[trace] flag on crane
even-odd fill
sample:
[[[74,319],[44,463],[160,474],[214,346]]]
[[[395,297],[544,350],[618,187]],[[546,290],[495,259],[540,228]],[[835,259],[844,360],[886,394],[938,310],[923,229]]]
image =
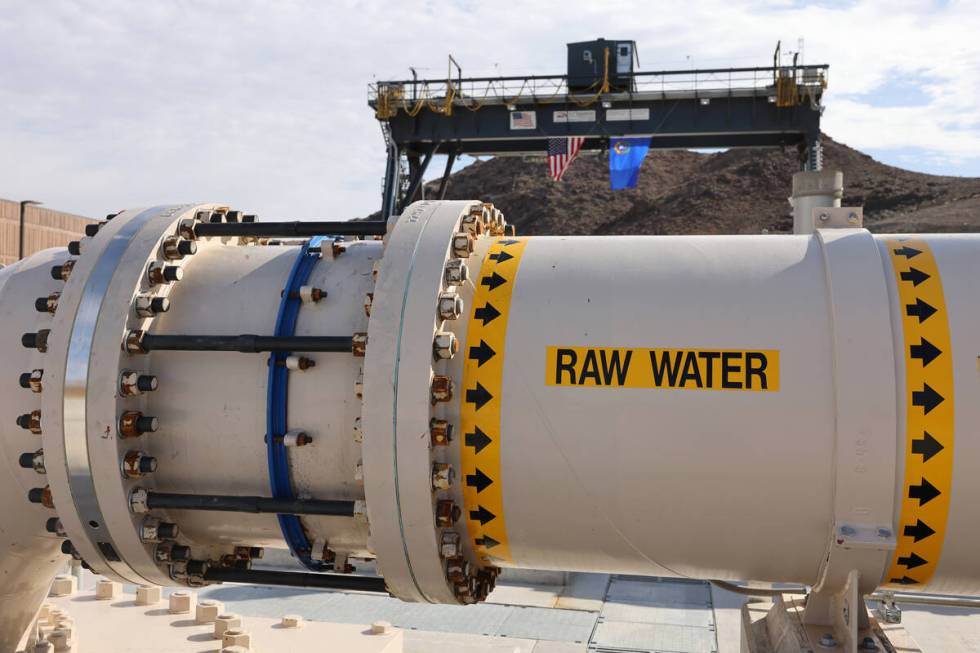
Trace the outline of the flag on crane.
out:
[[[560,138],[550,138],[548,142],[548,156],[549,172],[552,179],[557,182],[561,180],[564,174],[571,163],[577,156],[584,142],[585,137],[562,137]]]
[[[638,138],[613,138],[610,142],[610,185],[612,190],[636,187],[640,168],[649,148],[650,140],[648,136]]]

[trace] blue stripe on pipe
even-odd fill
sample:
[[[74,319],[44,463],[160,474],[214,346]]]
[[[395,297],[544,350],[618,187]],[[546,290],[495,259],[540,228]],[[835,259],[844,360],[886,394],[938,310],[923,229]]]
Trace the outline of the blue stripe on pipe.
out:
[[[269,358],[268,396],[267,401],[267,444],[270,485],[273,498],[295,499],[291,484],[287,452],[282,440],[274,437],[283,435],[288,431],[287,406],[289,373],[285,365],[277,365],[289,356],[290,352],[272,352]],[[274,336],[294,336],[302,300],[298,297],[289,298],[291,293],[298,293],[301,286],[305,285],[320,255],[309,251],[310,247],[318,246],[324,238],[316,237],[306,242],[292,268],[279,307]],[[313,571],[325,571],[332,568],[331,564],[312,560],[312,547],[299,518],[295,515],[278,515],[281,532],[292,554],[307,568]]]

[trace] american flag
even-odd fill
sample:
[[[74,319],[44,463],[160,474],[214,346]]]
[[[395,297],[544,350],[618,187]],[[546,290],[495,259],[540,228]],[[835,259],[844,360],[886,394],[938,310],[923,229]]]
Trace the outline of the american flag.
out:
[[[548,142],[548,158],[550,177],[556,181],[560,181],[568,167],[578,154],[584,142],[585,137],[563,137],[561,138],[551,138]]]

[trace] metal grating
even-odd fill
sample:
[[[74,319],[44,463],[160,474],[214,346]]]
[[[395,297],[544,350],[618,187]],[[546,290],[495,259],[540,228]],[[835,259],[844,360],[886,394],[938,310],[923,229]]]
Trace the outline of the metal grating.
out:
[[[611,581],[606,593],[604,606],[589,644],[589,651],[597,653],[717,653],[718,647],[710,585],[706,582],[681,579],[657,579],[616,576]]]

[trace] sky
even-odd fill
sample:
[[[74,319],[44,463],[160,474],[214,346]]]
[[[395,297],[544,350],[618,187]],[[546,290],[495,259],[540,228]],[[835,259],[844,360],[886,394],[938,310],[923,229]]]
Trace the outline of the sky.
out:
[[[523,3],[492,0],[416,1],[262,1],[0,0],[0,198],[41,200],[51,207],[97,217],[129,207],[196,201],[221,202],[268,219],[349,219],[379,209],[385,152],[379,125],[365,102],[371,80],[407,78],[413,65],[426,77],[444,77],[448,53],[461,63],[464,75],[563,74],[567,42],[602,37],[636,39],[643,69],[769,65],[776,41],[793,51],[802,37],[804,62],[831,64],[822,126],[832,137],[894,165],[937,174],[980,176],[980,2],[889,0],[834,2],[709,0],[686,3],[639,0],[551,0]]]

